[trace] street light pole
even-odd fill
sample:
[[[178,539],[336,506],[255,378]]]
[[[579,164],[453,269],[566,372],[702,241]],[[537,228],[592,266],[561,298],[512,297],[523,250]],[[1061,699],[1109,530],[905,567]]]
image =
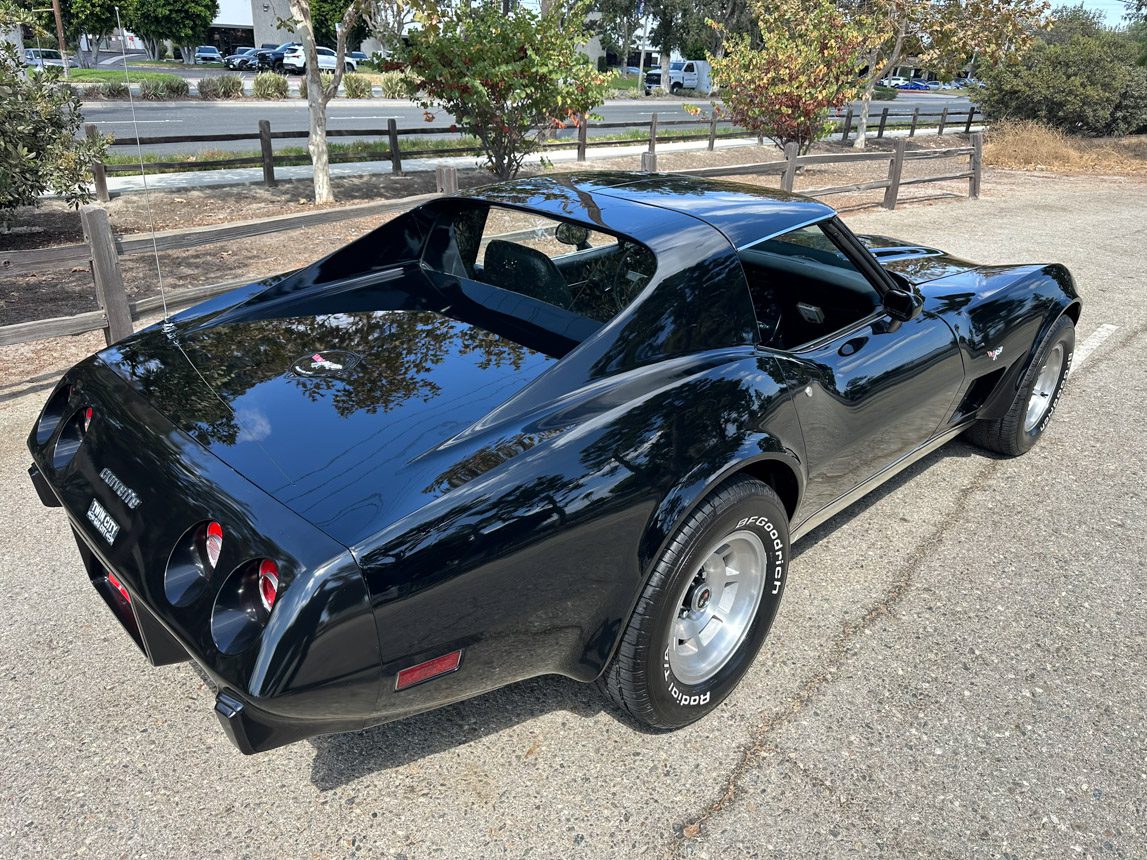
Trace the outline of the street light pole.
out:
[[[54,15],[59,49],[63,67],[63,73],[65,78],[70,78],[66,49],[61,9],[59,0],[52,0],[52,6]]]

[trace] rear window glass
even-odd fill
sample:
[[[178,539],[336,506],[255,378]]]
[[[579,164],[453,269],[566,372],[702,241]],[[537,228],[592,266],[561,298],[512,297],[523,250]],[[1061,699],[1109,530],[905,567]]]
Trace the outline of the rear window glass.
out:
[[[497,294],[491,296],[503,313],[532,317],[531,311],[536,302],[597,323],[605,323],[624,310],[650,281],[656,268],[655,257],[645,246],[627,238],[529,212],[497,206],[477,205],[441,217],[424,261],[431,269],[484,284],[512,297],[525,297],[525,303],[499,301]]]

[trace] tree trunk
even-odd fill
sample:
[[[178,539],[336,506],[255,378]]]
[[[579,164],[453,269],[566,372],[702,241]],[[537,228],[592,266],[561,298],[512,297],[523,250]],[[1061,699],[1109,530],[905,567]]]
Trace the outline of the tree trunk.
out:
[[[859,115],[857,122],[856,138],[853,145],[856,149],[865,149],[866,133],[870,109],[870,105],[875,83],[874,81],[870,81],[865,87],[862,94]]]
[[[671,92],[670,69],[670,51],[662,47],[661,62],[661,89],[667,93]]]
[[[325,107],[322,103],[321,87],[317,70],[312,74],[312,66],[308,63],[308,104],[310,116],[310,124],[308,142],[308,149],[312,159],[315,203],[326,204],[335,202],[331,181],[329,163],[329,156],[326,136],[327,126],[327,119]]]

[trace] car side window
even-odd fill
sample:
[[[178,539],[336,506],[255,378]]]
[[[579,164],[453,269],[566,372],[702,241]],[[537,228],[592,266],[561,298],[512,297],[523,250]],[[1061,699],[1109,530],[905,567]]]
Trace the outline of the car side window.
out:
[[[741,248],[739,254],[757,315],[760,344],[779,349],[795,349],[846,328],[870,315],[881,306],[880,292],[819,224],[813,224]]]
[[[654,255],[640,243],[569,222],[563,222],[533,213],[496,206],[464,209],[453,215],[449,227],[450,242],[438,261],[427,260],[432,267],[550,305],[599,323],[607,322],[623,310],[651,280],[656,267]]]
[[[687,63],[684,68],[682,72],[689,73],[694,71],[694,63]]]

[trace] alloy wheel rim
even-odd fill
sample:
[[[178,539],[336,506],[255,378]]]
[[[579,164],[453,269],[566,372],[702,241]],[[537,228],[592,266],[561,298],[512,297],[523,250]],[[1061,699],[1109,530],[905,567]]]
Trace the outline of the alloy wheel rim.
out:
[[[1040,370],[1027,406],[1024,426],[1025,432],[1031,432],[1050,410],[1064,362],[1064,349],[1062,343],[1057,343],[1048,356]]]
[[[762,539],[752,531],[738,530],[716,541],[703,556],[704,560],[690,580],[681,591],[675,604],[676,612],[669,634],[669,663],[675,677],[682,683],[694,685],[708,681],[723,668],[745,639],[755,618],[763,593],[767,555]]]

